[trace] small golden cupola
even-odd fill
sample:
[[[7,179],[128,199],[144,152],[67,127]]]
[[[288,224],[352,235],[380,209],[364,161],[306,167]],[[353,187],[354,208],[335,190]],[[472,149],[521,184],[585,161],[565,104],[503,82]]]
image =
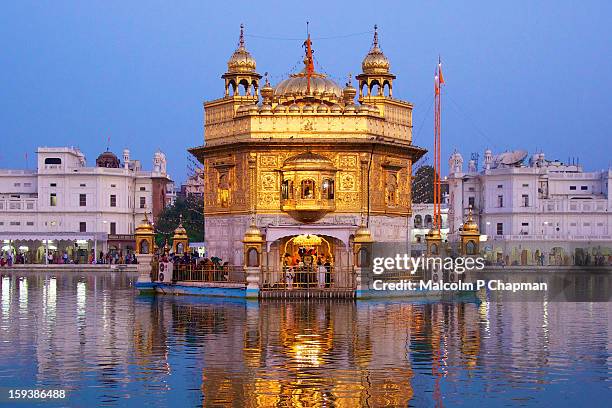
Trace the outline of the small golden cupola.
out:
[[[470,205],[468,212],[467,220],[463,225],[460,231],[461,247],[461,251],[462,255],[467,256],[473,256],[479,254],[480,231],[477,223],[473,221],[472,208]]]
[[[364,98],[375,97],[385,97],[385,89],[388,93],[388,97],[392,97],[392,83],[396,76],[390,73],[390,62],[379,46],[377,24],[374,27],[374,36],[372,46],[368,53],[362,61],[362,73],[355,77],[359,82],[359,99],[361,102]]]
[[[186,229],[183,227],[182,220],[182,214],[180,214],[179,226],[174,230],[173,241],[173,253],[178,254],[182,254],[189,251],[189,240]]]
[[[238,46],[228,61],[227,66],[228,70],[222,77],[225,81],[225,97],[239,95],[250,96],[257,100],[259,89],[259,81],[262,77],[256,71],[256,61],[245,46],[244,35],[244,24],[240,25],[240,34]]]
[[[330,159],[322,155],[308,151],[289,158],[285,161],[281,171],[282,175],[281,196],[281,209],[298,221],[307,222],[314,222],[320,219],[327,213],[335,210],[335,174],[337,170]]]
[[[149,221],[146,211],[144,214],[144,218],[141,223],[135,228],[136,252],[138,254],[152,254],[154,250],[154,240],[155,232],[153,226]]]

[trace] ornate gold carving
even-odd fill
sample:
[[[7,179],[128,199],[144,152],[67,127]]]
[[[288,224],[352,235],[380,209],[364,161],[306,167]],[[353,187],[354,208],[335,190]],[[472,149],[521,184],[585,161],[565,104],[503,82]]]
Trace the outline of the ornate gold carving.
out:
[[[339,161],[339,167],[342,169],[355,169],[357,166],[357,156],[355,155],[341,155]]]
[[[263,190],[278,190],[277,174],[276,173],[266,172],[262,172],[261,175],[261,185]]]
[[[340,190],[345,191],[354,191],[356,188],[356,182],[354,174],[350,173],[346,173],[344,172],[340,174]]]
[[[260,165],[261,167],[270,168],[275,168],[279,166],[278,162],[277,155],[269,155],[265,154],[267,155],[260,155]]]

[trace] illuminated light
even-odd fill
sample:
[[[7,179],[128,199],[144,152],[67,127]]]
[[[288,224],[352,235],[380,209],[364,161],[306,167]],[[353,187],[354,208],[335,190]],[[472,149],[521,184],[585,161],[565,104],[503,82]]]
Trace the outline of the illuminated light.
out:
[[[11,282],[10,277],[4,276],[2,279],[2,314],[4,318],[8,317],[10,313],[10,288]]]
[[[80,316],[84,316],[85,314],[86,296],[86,283],[84,282],[78,282],[77,285],[77,292],[76,296],[77,304],[77,314]]]
[[[485,234],[481,235],[480,234],[479,241],[482,242],[486,242],[488,240],[488,236]]]
[[[29,249],[29,247],[25,246],[20,246],[19,249],[21,251],[28,251]]]
[[[88,241],[86,240],[76,240],[76,243],[79,244],[87,244]]]
[[[28,282],[26,278],[21,278],[19,281],[19,308],[21,312],[27,312],[28,302]]]
[[[293,241],[295,245],[308,247],[309,246],[314,246],[321,245],[322,241],[322,239],[316,235],[304,234],[296,236],[293,240]]]

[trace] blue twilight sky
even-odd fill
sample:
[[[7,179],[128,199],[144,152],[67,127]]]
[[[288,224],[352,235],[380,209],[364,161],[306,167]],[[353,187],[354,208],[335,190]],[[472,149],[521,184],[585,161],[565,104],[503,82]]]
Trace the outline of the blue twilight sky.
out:
[[[362,59],[371,45],[373,24],[378,23],[382,49],[389,58],[395,75],[394,96],[414,102],[414,144],[430,148],[432,144],[432,79],[438,54],[442,55],[447,85],[443,102],[443,158],[458,148],[467,160],[470,153],[490,147],[495,151],[509,149],[544,150],[549,158],[578,157],[588,170],[606,168],[612,163],[609,125],[612,87],[612,1],[458,1],[344,2],[324,1],[246,2],[164,1],[5,1],[0,7],[0,168],[24,167],[27,151],[31,168],[36,146],[78,145],[92,164],[111,136],[111,149],[119,156],[125,146],[150,169],[154,149],[166,151],[172,176],[179,182],[185,178],[188,161],[185,148],[202,144],[202,101],[222,96],[224,86],[220,77],[237,42],[240,22],[246,24],[247,46],[256,59],[259,73],[269,72],[274,84],[301,61],[305,22],[310,21],[316,59],[323,70],[343,84],[348,73],[358,73]]]

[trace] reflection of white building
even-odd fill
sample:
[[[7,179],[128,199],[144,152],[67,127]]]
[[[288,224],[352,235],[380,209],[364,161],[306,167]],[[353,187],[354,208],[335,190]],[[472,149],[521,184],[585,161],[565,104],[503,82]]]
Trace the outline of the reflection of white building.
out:
[[[143,217],[145,210],[157,215],[171,199],[167,194],[167,185],[172,182],[166,172],[166,158],[162,152],[155,152],[152,171],[142,171],[140,161],[130,159],[130,153],[127,149],[123,151],[123,163],[110,151],[103,152],[97,159],[95,167],[87,167],[84,155],[78,149],[70,147],[42,147],[37,150],[37,170],[0,169],[0,239],[4,240],[4,250],[28,251],[31,262],[43,262],[45,250],[67,251],[71,257],[78,257],[81,262],[86,261],[91,250],[126,249],[133,245],[133,234],[135,226]]]
[[[585,172],[581,165],[546,160],[543,153],[534,154],[525,165],[526,152],[519,151],[504,153],[496,156],[489,149],[485,152],[483,169],[479,172],[474,161],[470,160],[467,171],[463,171],[463,159],[460,153],[455,152],[450,158],[449,191],[449,236],[455,240],[469,207],[474,209],[475,220],[479,223],[481,233],[486,234],[488,238],[485,248],[495,261],[503,261],[518,264],[530,264],[542,262],[542,254],[544,264],[565,264],[586,262],[587,252],[590,263],[602,255],[608,263],[612,238],[610,227],[612,219],[612,201],[609,194],[612,177],[612,171]]]

